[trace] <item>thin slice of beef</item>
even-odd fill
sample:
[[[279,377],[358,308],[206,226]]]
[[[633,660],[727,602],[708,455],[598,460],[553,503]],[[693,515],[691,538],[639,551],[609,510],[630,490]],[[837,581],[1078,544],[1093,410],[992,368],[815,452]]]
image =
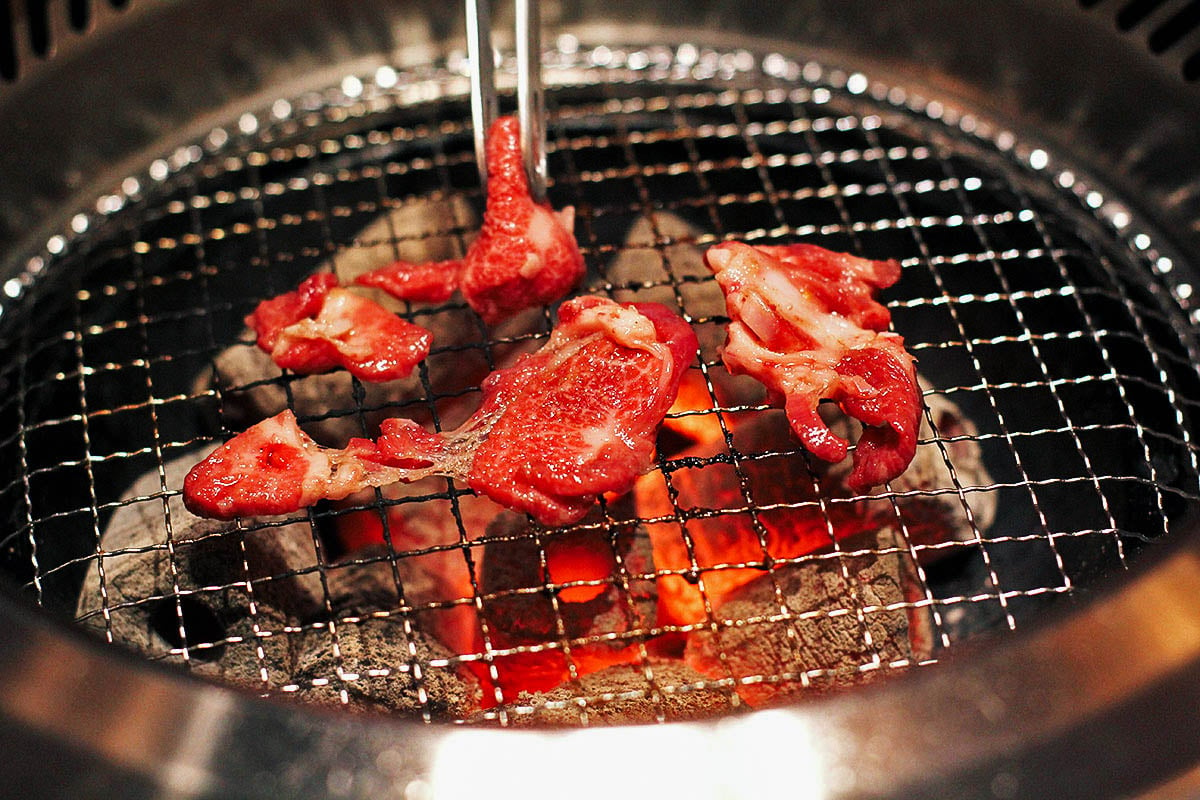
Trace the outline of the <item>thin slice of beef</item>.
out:
[[[262,301],[246,319],[246,324],[255,331],[259,348],[270,353],[277,366],[302,374],[319,373],[342,367],[361,380],[372,382],[384,382],[407,377],[416,365],[428,355],[432,340],[430,332],[395,315],[374,301],[337,286],[337,277],[326,272],[307,277],[297,289]]]
[[[655,431],[675,399],[680,380],[696,352],[696,338],[687,324],[661,304],[621,305],[590,295],[562,304],[560,320],[547,344],[539,352],[522,357],[511,367],[492,374],[483,385],[484,401],[472,419],[450,434],[431,434],[408,419],[385,420],[379,445],[382,455],[399,463],[432,464],[469,463],[467,470],[459,469],[471,487],[507,507],[527,512],[546,525],[564,525],[582,518],[597,496],[606,492],[624,493],[653,461]]]
[[[833,433],[817,411],[821,400],[831,400],[865,425],[853,454],[854,468],[847,483],[860,492],[899,476],[914,457],[921,412],[921,400],[914,365],[899,335],[887,331],[890,314],[872,295],[900,278],[900,266],[894,262],[875,262],[805,244],[762,248],[731,241],[711,248],[705,256],[725,294],[731,320],[722,359],[731,372],[752,375],[783,399],[792,429],[812,454],[832,463],[845,458],[850,443]]]
[[[185,481],[185,500],[192,512],[223,519],[245,514],[286,513],[325,499],[340,499],[366,487],[413,481],[434,474],[463,479],[471,488],[508,507],[530,513],[543,524],[562,525],[580,519],[601,492],[627,492],[653,459],[655,432],[675,398],[680,381],[696,351],[696,339],[689,326],[665,307],[655,304],[620,305],[599,297],[581,297],[563,304],[559,323],[545,347],[490,375],[483,385],[484,400],[479,410],[459,428],[447,434],[429,432],[410,419],[385,419],[379,440],[352,439],[345,449],[323,448],[301,430],[294,415],[288,410],[232,438],[196,466]]]
[[[378,383],[360,381],[345,370],[303,375],[282,371],[268,354],[249,342],[255,335],[247,329],[239,341],[215,353],[212,371],[198,378],[193,394],[220,396],[222,421],[231,429],[241,430],[289,408],[303,421],[305,429],[320,443],[343,448],[352,437],[377,436],[380,421],[399,412],[425,423],[432,421],[435,406],[444,428],[458,425],[472,413],[479,400],[475,390],[489,372],[536,348],[537,340],[530,334],[545,330],[544,312],[539,308],[520,313],[488,330],[466,304],[453,302],[434,308],[420,308],[413,320],[433,334],[431,354],[409,378]],[[424,263],[460,258],[467,247],[462,241],[475,233],[480,221],[470,203],[456,194],[441,199],[413,198],[393,207],[370,223],[318,267],[320,272],[333,272],[342,286],[398,257]],[[411,311],[409,307],[376,289],[359,289],[393,314]]]
[[[232,519],[239,516],[287,514],[326,499],[337,500],[368,487],[425,477],[432,470],[416,471],[385,464],[378,458],[374,444],[366,440],[354,440],[344,449],[322,447],[301,430],[294,414],[289,410],[253,426],[216,449],[189,471],[184,481],[184,502],[191,513],[215,519]]]
[[[585,264],[573,234],[574,210],[571,206],[555,212],[547,205],[535,203],[530,194],[520,147],[519,122],[514,116],[497,118],[487,133],[488,194],[483,226],[462,261],[447,261],[435,264],[399,260],[359,277],[358,283],[385,290],[401,300],[444,301],[457,289],[487,324],[495,324],[524,309],[556,301],[578,284],[585,271]]]

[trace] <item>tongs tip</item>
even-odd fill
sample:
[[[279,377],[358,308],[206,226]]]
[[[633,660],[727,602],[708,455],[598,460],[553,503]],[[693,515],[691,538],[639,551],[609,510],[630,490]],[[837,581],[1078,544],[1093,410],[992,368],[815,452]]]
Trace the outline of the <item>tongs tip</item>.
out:
[[[517,110],[521,133],[521,147],[531,194],[536,202],[545,202],[547,180],[545,148],[545,110],[541,71],[541,42],[540,17],[537,0],[516,0]],[[471,72],[471,104],[475,151],[482,187],[487,188],[486,137],[489,127],[499,114],[495,77],[494,52],[491,43],[491,0],[466,0],[468,52]]]

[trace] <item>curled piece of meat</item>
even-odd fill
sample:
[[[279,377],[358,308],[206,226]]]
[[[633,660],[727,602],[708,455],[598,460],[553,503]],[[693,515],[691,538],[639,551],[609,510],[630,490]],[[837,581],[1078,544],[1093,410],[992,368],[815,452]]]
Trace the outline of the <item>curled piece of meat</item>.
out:
[[[586,267],[573,234],[574,208],[570,206],[558,211],[532,201],[521,153],[518,119],[510,116],[497,119],[488,130],[487,155],[489,176],[488,195],[482,228],[462,261],[421,264],[399,261],[358,277],[358,283],[382,289],[400,299],[434,301],[446,300],[456,288],[489,325],[500,321],[523,309],[558,300],[574,287],[583,275]]]
[[[415,365],[428,355],[432,340],[430,332],[396,316],[373,301],[338,287],[336,277],[325,272],[307,277],[295,290],[261,302],[245,321],[256,333],[258,346],[270,354],[277,366],[303,374],[325,372],[340,366],[362,381],[383,382],[408,376]]]
[[[723,359],[730,372],[752,375],[782,399],[791,426],[810,453],[832,463],[844,459],[850,443],[833,432],[817,412],[820,401],[830,399],[865,426],[854,453],[849,485],[858,492],[889,481],[902,473],[914,457],[922,405],[913,360],[899,335],[886,331],[891,316],[872,293],[897,281],[901,270],[897,263],[871,261],[809,245],[755,247],[733,241],[710,248],[704,257],[725,294],[730,321]]]
[[[482,386],[484,397],[481,408],[456,431],[432,434],[411,420],[385,419],[378,442],[353,438],[345,449],[324,448],[301,431],[293,414],[288,410],[239,434],[194,467],[185,479],[184,500],[193,514],[221,518],[252,514],[285,514],[324,499],[341,499],[362,488],[416,480],[434,474],[465,480],[473,489],[510,508],[525,511],[544,524],[565,524],[579,520],[601,492],[627,492],[653,459],[655,432],[674,399],[681,379],[698,346],[690,327],[665,307],[655,304],[622,305],[594,296],[566,302],[547,345],[488,377]]]
[[[484,399],[478,412],[457,431],[433,435],[409,420],[385,420],[378,447],[385,456],[417,463],[445,461],[449,452],[473,451],[466,481],[475,490],[508,507],[529,513],[544,524],[564,525],[581,518],[598,495],[607,492],[625,493],[652,462],[656,429],[673,402],[688,362],[695,357],[698,343],[689,325],[658,303],[622,305],[596,296],[567,301],[560,309],[560,321],[545,347],[490,375],[483,385]],[[489,433],[466,449],[460,443],[474,440],[485,426]]]

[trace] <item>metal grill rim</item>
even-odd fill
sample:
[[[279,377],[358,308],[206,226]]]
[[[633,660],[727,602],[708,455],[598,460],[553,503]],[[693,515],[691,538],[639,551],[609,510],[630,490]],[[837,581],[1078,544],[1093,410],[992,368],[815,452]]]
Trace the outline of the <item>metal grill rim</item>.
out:
[[[1168,494],[1190,503],[1200,499],[1191,479],[1186,486],[1164,485],[1157,473],[1150,446],[1164,443],[1187,453],[1193,477],[1197,472],[1197,455],[1188,420],[1200,400],[1177,388],[1172,371],[1190,369],[1194,344],[1186,339],[1176,351],[1163,349],[1147,326],[1176,326],[1171,313],[1131,296],[1124,265],[1115,263],[1112,241],[1099,243],[1093,232],[1066,246],[1058,241],[1040,210],[1044,201],[1025,194],[1021,211],[970,213],[975,199],[998,186],[953,175],[951,159],[957,153],[934,145],[888,147],[879,134],[890,125],[873,114],[812,114],[814,108],[863,103],[909,117],[908,124],[944,123],[957,136],[993,143],[986,157],[1004,159],[1009,172],[1037,172],[1041,150],[1021,151],[1005,132],[921,97],[883,88],[852,74],[827,72],[813,64],[777,66],[774,74],[759,71],[768,61],[751,58],[748,67],[742,53],[715,54],[715,78],[728,54],[731,80],[742,79],[751,87],[694,89],[658,81],[678,80],[681,65],[688,80],[705,83],[675,52],[657,75],[607,66],[598,85],[616,87],[616,95],[602,102],[567,103],[571,80],[551,100],[550,157],[562,157],[562,181],[553,181],[550,191],[576,196],[592,213],[583,215],[579,243],[591,267],[620,252],[643,248],[660,256],[667,277],[640,282],[637,287],[619,287],[599,268],[601,283],[590,288],[612,294],[669,289],[683,314],[693,325],[720,324],[720,315],[692,317],[682,288],[704,282],[694,276],[675,276],[666,250],[677,245],[702,246],[734,237],[757,242],[813,236],[846,239],[856,251],[864,248],[862,235],[880,231],[909,231],[921,252],[900,260],[905,270],[927,268],[940,293],[934,297],[895,298],[888,302],[893,312],[945,307],[955,324],[959,338],[943,341],[910,341],[910,348],[919,356],[961,347],[969,353],[1001,344],[1018,344],[1031,348],[1044,379],[990,383],[987,369],[971,354],[980,383],[940,387],[928,393],[985,395],[1000,424],[968,438],[979,443],[1003,443],[1018,460],[1019,479],[981,486],[955,484],[936,491],[958,495],[968,520],[973,520],[969,496],[1008,489],[1025,490],[1040,521],[1041,533],[990,536],[970,522],[988,576],[979,591],[935,597],[923,574],[925,600],[900,605],[929,607],[935,614],[943,648],[951,645],[940,615],[966,604],[998,603],[1005,627],[1017,627],[1009,601],[1074,592],[1074,582],[1066,569],[1057,544],[1073,537],[1108,536],[1124,568],[1127,533],[1108,508],[1103,484],[1113,481],[1146,486],[1156,496],[1166,534]],[[198,540],[174,541],[169,499],[179,493],[167,485],[163,465],[169,455],[222,437],[196,437],[183,442],[162,436],[158,413],[172,404],[212,399],[223,414],[222,386],[205,395],[174,392],[158,398],[153,384],[156,367],[213,354],[223,346],[213,331],[213,314],[234,312],[234,302],[212,301],[208,286],[230,267],[209,264],[204,249],[233,235],[253,236],[268,280],[277,273],[269,267],[297,256],[271,246],[265,235],[293,218],[262,213],[266,198],[311,192],[316,205],[294,225],[317,224],[326,258],[347,247],[371,242],[343,242],[331,232],[338,215],[389,213],[413,199],[392,197],[385,182],[388,176],[429,170],[440,177],[433,194],[475,200],[479,194],[456,184],[449,174],[454,167],[474,166],[469,150],[445,152],[445,142],[470,131],[467,125],[444,121],[322,139],[316,148],[304,143],[271,147],[275,134],[282,138],[303,135],[303,130],[367,119],[404,102],[403,92],[370,98],[374,103],[345,98],[275,122],[277,129],[256,130],[233,155],[225,142],[195,159],[195,150],[183,148],[161,162],[167,167],[155,194],[135,192],[101,216],[83,215],[77,240],[65,237],[47,244],[57,252],[31,259],[31,271],[19,284],[4,288],[15,302],[44,284],[38,275],[54,257],[60,272],[96,255],[87,248],[86,232],[104,240],[116,222],[137,221],[121,232],[125,247],[110,248],[103,257],[133,264],[134,278],[76,290],[73,299],[74,328],[43,340],[32,341],[27,326],[20,341],[2,341],[4,351],[18,348],[16,367],[5,372],[18,378],[18,400],[11,405],[19,418],[16,431],[0,441],[0,447],[15,445],[21,455],[19,479],[0,488],[0,498],[22,493],[26,522],[1,542],[5,547],[28,540],[33,576],[28,588],[41,600],[43,582],[63,571],[90,564],[102,574],[105,562],[139,550],[108,551],[101,544],[101,518],[106,513],[135,503],[161,501],[167,534],[162,545],[174,570],[177,546],[193,547]],[[483,661],[498,680],[494,659],[511,653],[562,651],[578,695],[573,701],[586,723],[590,699],[581,692],[571,649],[595,643],[601,636],[567,637],[557,595],[563,589],[609,581],[553,583],[548,573],[542,536],[555,534],[533,530],[545,584],[509,592],[481,592],[472,558],[483,542],[470,537],[457,500],[468,492],[454,484],[431,496],[388,500],[378,493],[375,502],[354,510],[375,510],[386,523],[386,508],[429,499],[449,501],[461,540],[453,544],[399,552],[388,539],[389,556],[401,605],[386,612],[338,617],[330,604],[326,572],[335,566],[322,558],[321,520],[340,512],[314,510],[299,518],[311,523],[318,560],[311,568],[321,578],[329,620],[273,630],[254,621],[256,637],[327,630],[335,644],[340,626],[395,616],[411,629],[413,613],[467,604],[475,608],[483,629],[483,651],[418,664],[414,658],[396,670],[415,673]],[[741,562],[703,567],[693,556],[688,571],[697,576],[702,594],[704,570],[765,565],[781,612],[739,620],[738,624],[789,623],[798,617],[788,607],[775,576],[779,565],[834,559],[852,588],[846,560],[875,550],[843,550],[830,527],[832,551],[793,559],[772,558],[759,514],[775,507],[756,504],[743,465],[780,456],[802,456],[798,447],[741,454],[735,448],[727,417],[765,411],[763,404],[722,405],[708,371],[720,368],[719,358],[702,358],[697,364],[713,407],[681,414],[715,415],[736,473],[744,504],[720,509],[681,509],[670,476],[691,467],[661,457],[657,469],[665,476],[675,515],[641,522],[677,522],[690,552],[687,522],[722,515],[750,515],[763,551],[763,565]],[[1112,384],[1128,411],[1129,423],[1077,424],[1059,400],[1062,426],[1008,430],[997,394],[1016,389],[1059,389],[1080,384]],[[674,631],[709,630],[717,637],[734,622],[723,618],[706,602],[706,621],[686,626],[653,626],[627,634],[638,647],[648,694],[665,720],[662,693],[718,688],[727,692],[732,708],[741,704],[732,688],[743,684],[799,680],[806,684],[827,671],[807,670],[773,675],[728,675],[678,686],[658,686],[645,638]],[[509,594],[548,592],[554,613],[557,638],[535,645],[493,646],[482,606]],[[398,559],[460,549],[467,563],[474,595],[428,604],[407,604],[396,566]],[[1072,301],[1088,322],[1084,329],[1036,332],[1022,320],[1017,334],[973,336],[957,314],[977,306],[1009,306],[1021,320],[1022,304],[1052,297]],[[1051,548],[1062,581],[1028,588],[1002,588],[1003,581],[989,561],[989,547],[1043,541]],[[1055,531],[1039,505],[1038,487],[1090,484],[1104,507],[1108,524]],[[1064,433],[1075,441],[1087,473],[1071,477],[1035,478],[1020,465],[1020,441]],[[117,500],[101,500],[94,471],[110,462],[152,455],[162,481],[159,493]],[[1143,449],[1148,475],[1110,474],[1093,468],[1079,435],[1131,430]],[[44,568],[39,559],[39,525],[84,514],[90,516],[96,551]],[[176,582],[170,593],[112,604],[105,600],[97,612],[107,621],[115,613],[146,602],[172,601],[179,620],[180,648],[171,648],[157,657],[189,663],[196,652],[242,642],[237,638],[189,645],[181,603],[186,598],[233,587],[184,587]],[[886,197],[903,206],[910,196],[949,192],[964,211],[944,216],[904,213],[892,217],[860,220],[846,208],[849,197]],[[145,412],[151,420],[151,444],[137,449],[94,454],[88,428],[104,418]],[[35,516],[30,484],[79,467],[86,476],[90,505]],[[1053,342],[1093,339],[1108,371],[1056,379],[1038,349]],[[58,463],[29,467],[30,438],[58,427],[80,426],[84,454]],[[147,400],[92,409],[88,381],[128,374],[143,381]],[[1050,259],[1062,274],[1063,286],[1033,290],[1012,290],[1002,265],[1013,262]],[[1148,430],[1126,394],[1131,385],[1150,392],[1165,387],[1170,406],[1175,409],[1174,431]],[[208,334],[204,344],[155,355],[150,329],[200,317]],[[654,239],[644,245],[604,242],[593,227],[605,216],[633,215],[649,221]],[[79,413],[29,421],[29,398],[73,381],[79,388]],[[1125,240],[1113,216],[1124,213],[1119,205],[1093,204],[1093,189],[1074,179],[1067,185],[1061,171],[1056,178],[1062,195],[1075,194],[1099,230],[1110,230],[1113,239]],[[1004,291],[987,293],[958,293],[948,288],[942,273],[967,264],[991,266]],[[1114,364],[1104,342],[1122,340],[1146,347],[1162,381],[1126,374]],[[660,212],[700,209],[710,216],[711,233],[685,239],[661,233],[654,222]],[[202,304],[190,309],[159,311],[147,309],[148,293],[176,281],[201,287]],[[383,155],[357,169],[335,168],[336,159],[375,147],[381,151],[427,139],[433,154],[402,161]],[[797,200],[828,199],[837,207],[839,221],[811,225],[791,225],[781,204]],[[87,362],[88,343],[107,336],[135,335],[139,355],[120,362]],[[85,325],[84,314],[96,299],[130,295],[137,311],[133,318]],[[675,205],[657,200],[646,179],[685,175],[696,179],[701,191]],[[635,185],[637,199],[626,205],[589,205],[585,187],[629,179]],[[210,208],[251,204],[256,220],[247,230],[204,225],[201,214]],[[1042,243],[1025,249],[993,248],[990,241],[998,225],[1032,223]],[[1094,323],[1085,300],[1115,300],[1128,311],[1134,330],[1110,330]],[[328,193],[340,185],[369,180],[379,190],[375,208],[330,204]],[[765,204],[776,225],[730,231],[721,217],[722,209]],[[932,230],[967,229],[977,237],[979,248],[942,255],[923,240]],[[193,269],[147,277],[142,260],[180,249],[195,254]],[[69,347],[76,367],[31,381],[29,364],[41,354]],[[1085,258],[1104,269],[1116,290],[1077,285],[1065,259]],[[483,343],[437,348],[434,355],[479,349],[494,367],[492,349],[497,345],[539,340],[548,333],[548,312],[541,330]],[[264,180],[261,173],[299,158],[330,164],[327,169],[306,171],[304,182]],[[779,191],[771,169],[813,167],[824,185]],[[747,192],[716,192],[709,177],[728,171],[755,172],[762,189]],[[622,166],[581,170],[574,161],[584,150],[615,146],[625,155]],[[902,181],[894,169],[899,160],[930,161],[948,173],[943,180]],[[862,184],[844,183],[830,169],[836,165],[872,163],[884,171],[884,181]],[[688,156],[684,162],[642,164],[635,146],[680,143]],[[759,138],[780,135],[800,137],[810,151],[782,157],[762,154]],[[439,426],[437,401],[470,392],[439,394],[423,367],[421,397],[398,406],[424,406]],[[249,184],[233,196],[198,192],[196,186],[244,170]],[[826,133],[858,132],[873,144],[867,148],[831,150],[817,138]],[[743,144],[748,154],[720,159],[703,158],[700,144],[710,139]],[[758,104],[787,106],[792,120],[775,125],[751,120],[748,109]],[[185,234],[171,238],[143,239],[138,231],[186,216]],[[255,581],[246,562],[245,534],[284,524],[284,520],[238,530],[245,584],[252,606]],[[612,536],[616,585],[671,574],[657,569],[654,574],[628,573]],[[628,117],[646,113],[670,118],[667,129],[640,131],[629,126]],[[572,126],[596,118],[611,119],[612,135],[579,135]],[[901,530],[907,531],[901,502],[921,492],[884,492],[879,498],[890,503]],[[1151,247],[1127,247],[1126,260],[1139,260],[1154,271],[1163,261]],[[407,310],[405,316],[416,321],[463,308],[460,302]],[[586,53],[562,68],[595,77],[597,51]],[[857,616],[870,648],[865,616],[880,610],[852,597],[847,610]],[[1186,292],[1176,284],[1151,284],[1152,292],[1174,292],[1173,303],[1190,311]],[[862,499],[817,497],[788,507],[817,504],[828,521],[830,506]],[[730,115],[731,123],[693,123],[687,115],[715,110]],[[456,239],[465,248],[466,225],[433,230],[427,236]],[[621,97],[623,83],[666,89],[648,96]],[[902,537],[914,558],[925,549],[964,547],[962,543],[923,545]],[[920,445],[938,447],[954,475],[946,447],[955,437],[934,436]],[[338,409],[337,415],[363,415],[395,404]],[[608,532],[630,523],[605,513],[599,526]],[[459,78],[452,69],[437,78],[450,95]],[[905,666],[881,661],[878,650],[864,672]],[[497,687],[499,711],[490,714],[505,723],[510,712]],[[273,381],[291,395],[292,375]],[[999,188],[1022,192],[1022,184],[1001,181]],[[755,83],[782,84],[768,89],[753,88]],[[155,197],[185,196],[160,203]],[[289,287],[267,286],[270,294]]]

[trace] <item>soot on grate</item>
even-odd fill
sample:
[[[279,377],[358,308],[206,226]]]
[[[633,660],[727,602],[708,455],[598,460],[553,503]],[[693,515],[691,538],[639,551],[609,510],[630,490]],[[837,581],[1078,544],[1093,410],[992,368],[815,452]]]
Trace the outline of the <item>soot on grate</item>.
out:
[[[1144,256],[1048,171],[899,91],[864,91],[821,73],[737,66],[719,86],[696,79],[700,65],[667,60],[654,73],[595,68],[595,85],[550,92],[550,201],[577,207],[577,233],[590,270],[583,291],[673,306],[698,332],[702,349],[660,434],[658,463],[627,496],[607,498],[579,525],[548,530],[442,479],[371,492],[287,518],[218,523],[191,517],[178,499],[183,474],[208,448],[286,406],[320,442],[336,446],[396,414],[452,429],[475,409],[483,376],[545,340],[555,311],[541,308],[489,330],[461,302],[393,307],[435,333],[434,350],[413,379],[372,387],[339,372],[314,377],[279,373],[240,322],[256,303],[324,267],[346,278],[399,257],[416,261],[460,257],[477,227],[481,199],[462,99],[418,103],[371,85],[362,99],[316,95],[178,150],[97,204],[105,212],[32,269],[4,314],[0,444],[3,568],[33,599],[117,644],[258,693],[443,719],[565,725],[686,719],[799,699],[937,661],[943,650],[987,630],[1010,629],[1131,565],[1146,543],[1161,539],[1198,500],[1193,418],[1200,393],[1190,329]],[[801,450],[754,381],[728,375],[721,362],[724,300],[700,259],[706,246],[729,238],[761,243],[801,241],[903,263],[903,279],[883,296],[919,365],[927,408],[915,465],[884,490],[858,497],[845,488],[846,466],[816,463]],[[432,69],[415,76],[435,95],[455,77]]]

